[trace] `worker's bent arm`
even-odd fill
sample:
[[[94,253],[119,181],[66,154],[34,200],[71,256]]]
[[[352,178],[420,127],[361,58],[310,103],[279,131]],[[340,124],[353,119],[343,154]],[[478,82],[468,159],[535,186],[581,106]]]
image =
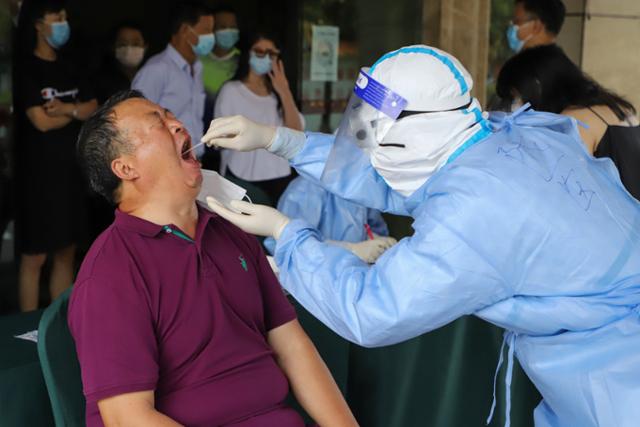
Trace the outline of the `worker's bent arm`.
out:
[[[494,257],[499,258],[503,255],[487,253],[486,248],[471,247],[465,236],[469,229],[481,225],[474,220],[479,217],[477,209],[448,199],[440,205],[436,203],[425,206],[423,215],[414,221],[415,235],[403,239],[385,253],[371,266],[344,249],[325,243],[314,229],[301,220],[291,220],[277,242],[275,256],[280,272],[279,278],[284,287],[310,312],[334,331],[350,341],[368,347],[394,344],[417,336],[446,324],[463,315],[469,314],[510,296],[509,282],[495,266]]]

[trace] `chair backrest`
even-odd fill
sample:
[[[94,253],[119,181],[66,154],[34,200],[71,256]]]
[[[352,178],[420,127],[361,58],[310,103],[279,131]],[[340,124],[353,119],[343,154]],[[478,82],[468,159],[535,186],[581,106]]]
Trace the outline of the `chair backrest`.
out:
[[[54,416],[56,427],[72,427],[85,426],[85,400],[82,389],[80,366],[77,357],[75,345],[67,324],[67,313],[68,301],[73,287],[70,287],[53,302],[44,312],[39,323],[38,334],[38,353]]]

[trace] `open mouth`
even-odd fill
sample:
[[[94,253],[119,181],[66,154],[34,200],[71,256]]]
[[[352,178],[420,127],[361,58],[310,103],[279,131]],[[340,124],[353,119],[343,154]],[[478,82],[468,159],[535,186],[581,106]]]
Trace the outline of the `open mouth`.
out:
[[[193,150],[191,150],[192,146],[191,145],[191,140],[190,138],[186,138],[182,146],[181,151],[181,159],[187,161],[193,159]]]

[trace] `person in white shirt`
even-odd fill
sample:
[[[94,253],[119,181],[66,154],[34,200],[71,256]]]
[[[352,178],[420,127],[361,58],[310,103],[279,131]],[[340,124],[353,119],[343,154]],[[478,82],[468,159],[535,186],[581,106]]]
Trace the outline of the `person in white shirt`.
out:
[[[202,120],[204,111],[205,93],[202,78],[202,65],[197,56],[207,56],[214,47],[215,39],[213,32],[214,17],[211,11],[197,4],[181,3],[172,14],[171,39],[165,50],[150,58],[136,75],[132,83],[132,88],[143,93],[147,99],[171,111],[184,125],[194,141],[198,141],[203,134],[203,125]],[[204,145],[195,149],[197,157],[201,157],[204,151]]]
[[[215,118],[236,115],[242,115],[262,124],[276,126],[283,126],[297,130],[303,130],[304,125],[302,116],[297,107],[290,89],[278,48],[273,37],[263,33],[256,33],[247,37],[247,44],[241,51],[237,71],[233,79],[222,85],[216,101],[214,113]],[[221,174],[231,177],[241,185],[248,182],[262,189],[270,199],[271,204],[275,206],[291,179],[291,170],[287,161],[263,149],[250,152],[238,152],[224,149],[221,158]]]

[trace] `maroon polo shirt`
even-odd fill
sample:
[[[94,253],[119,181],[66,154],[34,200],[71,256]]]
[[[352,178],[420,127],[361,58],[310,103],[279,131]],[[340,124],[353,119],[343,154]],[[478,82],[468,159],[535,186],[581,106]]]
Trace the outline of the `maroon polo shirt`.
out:
[[[284,295],[257,240],[200,206],[195,241],[185,236],[173,225],[163,226],[117,211],[115,221],[94,243],[83,261],[69,305],[68,322],[75,341],[81,368],[84,392],[87,402],[87,426],[103,426],[96,401],[112,396],[136,391],[155,390],[156,409],[186,426],[304,426],[301,416],[284,404],[289,388],[287,379],[277,364],[266,337],[268,331],[295,319],[295,311]]]

